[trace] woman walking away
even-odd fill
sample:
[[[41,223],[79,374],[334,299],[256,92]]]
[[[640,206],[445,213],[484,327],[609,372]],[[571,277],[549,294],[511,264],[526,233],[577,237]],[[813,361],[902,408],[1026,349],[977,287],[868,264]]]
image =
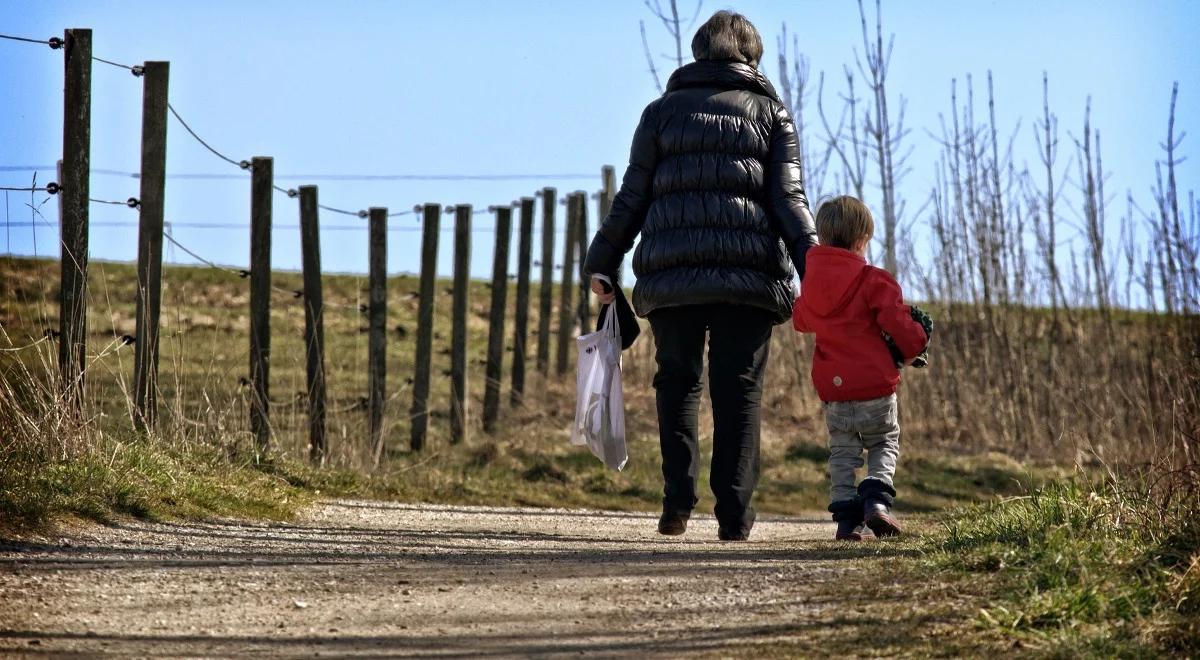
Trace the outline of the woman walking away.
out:
[[[658,528],[663,535],[683,534],[695,503],[699,460],[698,415],[706,335],[709,343],[709,385],[713,408],[714,432],[710,481],[721,540],[746,540],[756,517],[751,502],[759,471],[760,401],[772,327],[790,319],[794,297],[793,274],[803,277],[806,251],[816,242],[814,224],[803,188],[796,130],[788,111],[758,67],[764,49],[757,29],[742,15],[720,10],[699,28],[691,44],[696,61],[674,71],[663,95],[646,106],[633,138],[629,165],[612,206],[588,249],[585,265],[601,303],[612,299],[594,275],[614,276],[639,233],[642,238],[633,256],[635,311],[648,318],[655,338],[658,369],[655,379],[664,483],[663,513]]]

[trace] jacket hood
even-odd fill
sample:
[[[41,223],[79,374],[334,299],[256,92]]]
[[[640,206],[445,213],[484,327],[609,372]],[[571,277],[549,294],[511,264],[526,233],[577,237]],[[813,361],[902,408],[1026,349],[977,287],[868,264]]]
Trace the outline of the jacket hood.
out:
[[[808,250],[806,257],[806,271],[802,286],[802,299],[809,310],[818,317],[825,317],[839,311],[856,293],[862,280],[863,273],[868,267],[865,258],[845,249],[828,246],[814,246]]]
[[[761,94],[780,103],[780,98],[772,85],[759,70],[744,63],[728,61],[700,60],[685,65],[677,69],[670,77],[666,88],[667,92],[693,87],[715,87],[725,89],[739,89]]]

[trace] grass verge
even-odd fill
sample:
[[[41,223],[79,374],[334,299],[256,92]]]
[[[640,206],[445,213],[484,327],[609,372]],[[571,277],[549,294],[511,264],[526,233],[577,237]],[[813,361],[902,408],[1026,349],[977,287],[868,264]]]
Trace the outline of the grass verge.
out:
[[[152,520],[230,516],[284,520],[319,495],[319,490],[297,487],[277,473],[284,469],[295,473],[305,468],[272,466],[264,470],[246,461],[235,461],[210,446],[193,443],[163,443],[142,438],[121,441],[105,435],[98,443],[70,456],[60,458],[31,454],[9,454],[0,465],[0,531],[36,531],[55,518],[66,515],[104,521],[122,514]]]
[[[925,562],[935,569],[956,571],[972,579],[986,575],[991,585],[986,605],[979,612],[977,624],[1015,637],[1017,643],[1052,657],[1102,656],[1106,657],[1193,656],[1200,652],[1200,502],[1197,498],[1200,473],[1193,471],[1166,475],[1151,483],[1144,475],[1098,480],[1081,477],[1047,485],[1025,495],[957,511],[948,517],[943,534],[934,536]]]

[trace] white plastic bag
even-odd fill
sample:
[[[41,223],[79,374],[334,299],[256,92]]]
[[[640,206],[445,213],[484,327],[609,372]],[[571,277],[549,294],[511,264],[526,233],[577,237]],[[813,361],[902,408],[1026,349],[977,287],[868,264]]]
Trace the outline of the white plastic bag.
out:
[[[570,441],[573,445],[588,445],[593,454],[599,458],[610,468],[621,470],[627,461],[624,415],[623,393],[621,379],[621,336],[616,310],[609,308],[601,330],[577,338],[578,355],[577,370],[577,400],[575,420]]]

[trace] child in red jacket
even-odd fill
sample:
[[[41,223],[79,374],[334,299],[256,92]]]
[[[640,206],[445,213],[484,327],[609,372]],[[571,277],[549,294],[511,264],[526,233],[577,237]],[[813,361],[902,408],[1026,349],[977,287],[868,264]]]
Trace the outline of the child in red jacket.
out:
[[[806,257],[806,275],[792,315],[796,331],[816,334],[812,379],[823,404],[830,440],[831,513],[838,526],[835,539],[861,541],[858,529],[864,522],[878,537],[898,535],[902,530],[890,511],[895,495],[893,479],[899,454],[899,435],[896,390],[901,374],[881,333],[887,333],[907,364],[924,350],[929,339],[922,325],[912,319],[898,283],[887,271],[869,265],[864,256],[875,227],[869,210],[860,200],[845,195],[823,203],[815,217],[820,245],[809,250]],[[867,452],[867,477],[856,486],[856,469],[863,466],[862,450]]]

